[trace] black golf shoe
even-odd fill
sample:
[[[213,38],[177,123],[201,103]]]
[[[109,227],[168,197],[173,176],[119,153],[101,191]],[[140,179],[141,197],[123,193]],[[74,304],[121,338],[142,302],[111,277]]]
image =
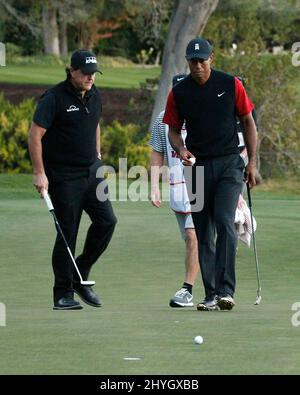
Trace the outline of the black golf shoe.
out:
[[[91,286],[86,285],[82,285],[79,283],[74,283],[73,286],[74,292],[79,295],[79,296],[85,303],[94,307],[101,307],[102,305],[100,298],[97,295],[92,289]]]
[[[235,303],[233,297],[229,295],[222,297],[219,298],[217,303],[220,309],[223,310],[232,310],[232,309],[235,305]]]
[[[205,297],[203,301],[199,303],[198,302],[197,309],[199,311],[210,311],[219,310],[218,303],[217,304],[218,299],[215,295],[214,297]]]
[[[54,302],[54,305],[53,310],[78,310],[82,309],[82,307],[79,302],[75,301],[72,297],[62,297]]]

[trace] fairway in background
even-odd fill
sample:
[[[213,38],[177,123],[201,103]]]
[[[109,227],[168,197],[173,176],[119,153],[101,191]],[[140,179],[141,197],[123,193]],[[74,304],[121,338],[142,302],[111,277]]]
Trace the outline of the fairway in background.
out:
[[[58,65],[45,66],[25,65],[8,65],[5,67],[0,67],[0,82],[19,84],[46,85],[55,85],[66,78],[65,67]],[[139,88],[141,83],[146,81],[146,79],[159,77],[160,71],[160,67],[142,68],[144,67],[125,67],[119,68],[101,68],[103,75],[97,75],[95,83],[97,87],[130,89],[133,88]]]

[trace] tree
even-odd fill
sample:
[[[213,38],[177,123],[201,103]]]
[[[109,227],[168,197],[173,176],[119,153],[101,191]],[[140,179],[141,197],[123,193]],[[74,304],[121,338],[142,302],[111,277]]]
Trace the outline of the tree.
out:
[[[96,0],[87,3],[83,0],[38,0],[35,4],[39,4],[42,9],[43,33],[44,52],[47,54],[61,55],[67,55],[68,51],[68,27],[72,24],[77,24],[83,20],[86,21],[89,17],[89,12],[92,8]]]
[[[64,10],[63,3],[60,3],[58,10],[59,14],[59,22],[60,30],[59,28],[60,47],[60,51],[61,55],[67,55],[68,53],[68,48],[67,29],[67,21],[66,16]]]
[[[166,98],[171,85],[172,76],[185,72],[187,68],[186,61],[184,56],[187,43],[196,36],[202,32],[210,16],[217,7],[218,0],[178,0],[177,4],[171,19],[169,31],[163,54],[162,65],[162,71],[151,119],[150,128],[159,113],[165,106]]]
[[[42,9],[43,31],[43,37],[45,55],[46,54],[60,55],[59,38],[58,32],[57,15],[57,5],[50,3],[46,5],[43,5]]]
[[[5,0],[0,0],[0,9],[1,15],[4,11],[4,15],[6,13],[9,17],[13,18],[15,21],[21,25],[26,27],[30,31],[33,36],[38,36],[40,33],[40,29],[36,24],[32,22],[29,16],[24,13],[23,13],[13,5],[11,1]]]
[[[74,24],[77,32],[77,36],[78,46],[90,49],[96,49],[97,53],[97,44],[103,39],[109,38],[114,34],[113,32],[121,26],[121,20],[125,17],[124,12],[124,0],[89,0],[89,2],[85,2],[84,9],[85,13],[82,12],[76,23]]]
[[[142,51],[151,55],[151,60],[155,61],[155,64],[158,65],[160,60],[161,50],[163,48],[166,38],[167,31],[166,30],[168,26],[170,16],[174,8],[175,0],[166,0],[162,2],[161,0],[148,0],[147,2],[139,0],[126,0],[125,4],[128,15],[129,22],[132,30],[135,33],[139,40],[143,45],[139,55],[142,55]]]
[[[204,36],[214,43],[214,51],[217,55],[214,64],[215,68],[226,71],[232,74],[246,77],[247,81],[246,90],[255,106],[258,123],[258,135],[259,141],[257,153],[257,167],[261,177],[266,178],[276,175],[299,174],[300,166],[299,148],[300,134],[300,124],[299,97],[296,88],[298,84],[299,70],[292,65],[289,53],[274,56],[267,53],[266,48],[276,44],[289,48],[292,42],[299,41],[299,21],[300,0],[287,0],[283,2],[279,0],[228,0],[225,2],[221,2],[216,11],[210,19],[204,31]],[[233,40],[237,45],[237,49],[232,51],[232,44]],[[245,20],[248,26],[245,30]]]

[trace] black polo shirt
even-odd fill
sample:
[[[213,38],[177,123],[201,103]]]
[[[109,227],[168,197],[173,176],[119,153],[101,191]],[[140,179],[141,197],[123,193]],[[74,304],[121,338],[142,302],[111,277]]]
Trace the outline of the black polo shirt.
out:
[[[240,116],[247,114],[253,109],[253,105],[249,99],[241,83],[233,76],[216,70],[212,70],[209,78],[205,84],[199,85],[190,75],[176,85],[169,94],[163,122],[181,131],[182,123],[185,122],[187,132],[187,136],[185,142],[188,150],[197,157],[204,158],[209,158],[238,153],[238,138],[236,130],[236,122],[235,117],[237,113]]]
[[[75,89],[68,79],[62,82],[45,92],[41,97],[38,103],[33,119],[36,124],[47,130],[42,139],[43,160],[46,167],[66,168],[73,167],[83,168],[91,166],[95,161],[97,157],[96,144],[96,130],[99,123],[101,111],[101,99],[100,94],[94,84],[90,91],[86,92],[84,99]]]

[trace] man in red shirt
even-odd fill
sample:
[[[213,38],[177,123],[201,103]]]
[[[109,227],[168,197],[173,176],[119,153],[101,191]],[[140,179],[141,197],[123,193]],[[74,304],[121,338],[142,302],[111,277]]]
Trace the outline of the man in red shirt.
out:
[[[190,41],[186,50],[186,57],[190,71],[188,77],[174,87],[169,94],[163,122],[169,125],[169,139],[171,144],[186,165],[192,165],[191,158],[196,157],[196,166],[204,166],[204,202],[202,211],[194,210],[192,214],[198,241],[201,271],[205,292],[205,299],[197,305],[197,310],[231,310],[235,304],[233,299],[236,285],[235,274],[235,256],[237,241],[237,237],[234,224],[235,211],[242,188],[244,174],[247,181],[252,188],[255,184],[256,156],[257,135],[255,124],[251,113],[254,107],[249,99],[241,82],[235,77],[211,68],[213,57],[211,44],[199,37]],[[244,130],[244,139],[248,153],[249,161],[245,169],[243,159],[239,156],[238,139],[235,123],[235,115],[240,117]],[[183,143],[180,132],[184,121],[187,129],[186,148]],[[196,169],[194,165],[193,170],[193,182],[194,186],[201,183],[196,178]]]

